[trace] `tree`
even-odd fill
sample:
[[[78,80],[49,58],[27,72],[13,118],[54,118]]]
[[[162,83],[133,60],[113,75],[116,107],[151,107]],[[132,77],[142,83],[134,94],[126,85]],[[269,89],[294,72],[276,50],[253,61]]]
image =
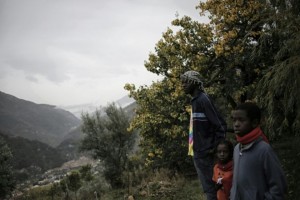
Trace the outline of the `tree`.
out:
[[[265,122],[266,126],[266,131],[270,139],[273,139],[283,135],[299,135],[300,117],[298,113],[300,107],[297,99],[300,94],[298,88],[300,84],[299,75],[300,75],[299,68],[299,17],[300,5],[299,1],[287,1],[283,0],[275,1],[242,1],[244,0],[232,1],[228,0],[222,1],[209,0],[204,3],[200,3],[199,7],[203,12],[207,11],[210,13],[211,25],[214,31],[215,39],[215,43],[214,47],[216,54],[214,61],[223,63],[222,68],[218,70],[225,80],[225,84],[221,88],[236,102],[248,100],[253,100],[262,106],[267,113]]]
[[[71,171],[71,172],[67,174],[67,176],[62,179],[58,185],[53,184],[50,189],[49,194],[52,194],[50,195],[54,196],[56,191],[58,191],[58,189],[61,189],[65,194],[65,199],[69,199],[70,197],[69,191],[73,191],[75,195],[76,200],[77,198],[77,191],[81,188],[82,184],[82,182],[79,171]]]
[[[187,156],[187,141],[189,113],[187,112],[188,108],[186,106],[188,100],[181,89],[179,78],[180,74],[190,69],[201,71],[205,74],[204,67],[208,62],[210,57],[213,55],[211,37],[212,39],[212,31],[209,26],[191,20],[189,16],[181,19],[176,19],[171,23],[179,28],[178,32],[174,34],[173,30],[169,29],[163,34],[163,38],[156,44],[155,53],[149,54],[149,59],[145,64],[147,70],[163,77],[163,80],[154,83],[149,87],[143,86],[138,89],[133,85],[128,84],[124,87],[136,101],[138,105],[136,116],[131,124],[131,128],[139,130],[142,137],[141,144],[147,164],[152,164],[153,167],[167,167],[182,171],[192,168],[192,162]]]
[[[75,193],[75,197],[77,200],[77,191],[81,188],[82,184],[81,178],[80,177],[80,173],[77,171],[72,171],[71,173],[67,175],[67,179],[68,189],[74,192]]]
[[[50,199],[54,200],[55,196],[56,195],[60,193],[61,192],[61,188],[59,183],[53,183],[53,185],[52,183],[48,192],[48,195],[52,198]]]
[[[93,180],[93,176],[91,171],[92,167],[90,164],[88,164],[83,166],[82,166],[79,171],[80,172],[80,176],[82,180],[87,181],[87,182]]]
[[[181,163],[185,161],[186,143],[188,114],[187,109],[182,105],[187,105],[180,88],[179,75],[188,70],[196,70],[202,74],[206,90],[216,100],[224,115],[229,116],[232,109],[236,104],[248,100],[255,101],[269,113],[266,123],[270,129],[266,129],[266,133],[272,139],[286,131],[283,127],[288,127],[292,135],[299,134],[299,89],[299,45],[299,1],[263,1],[258,0],[250,1],[239,0],[235,1],[227,0],[222,1],[216,0],[208,0],[199,3],[198,8],[201,14],[207,14],[210,20],[208,24],[199,23],[186,16],[175,19],[171,24],[176,27],[177,33],[168,28],[156,45],[154,53],[150,53],[148,60],[144,63],[147,70],[163,77],[161,81],[153,82],[151,86],[143,86],[136,89],[134,85],[126,84],[125,88],[136,101],[138,105],[136,116],[131,124],[132,128],[139,129],[142,137],[141,144],[148,161],[156,166],[177,166],[173,163]],[[288,90],[284,87],[287,82],[289,86]],[[279,87],[273,87],[279,83]]]
[[[12,166],[10,162],[13,156],[11,151],[10,150],[10,149],[5,142],[1,136],[0,138],[0,198],[4,198],[5,197],[11,193],[15,187],[15,182],[12,171]]]
[[[266,123],[266,127],[272,138],[277,138],[289,136],[300,136],[300,103],[298,100],[300,96],[299,86],[300,88],[300,66],[300,28],[299,30],[300,23],[300,1],[271,1],[271,4],[274,10],[274,14],[269,17],[269,21],[272,21],[272,29],[270,29],[270,33],[273,43],[277,44],[278,48],[278,51],[274,52],[274,63],[268,67],[266,74],[258,84],[258,93],[257,91],[258,100],[267,112]]]
[[[257,83],[264,75],[265,71],[274,61],[273,56],[273,52],[277,50],[277,46],[272,44],[269,35],[269,31],[268,27],[271,22],[267,20],[269,15],[273,14],[270,5],[262,1],[256,0],[252,1],[236,0],[238,1],[225,0],[223,1],[209,0],[199,4],[200,14],[208,13],[210,20],[210,26],[213,31],[214,43],[213,48],[215,53],[211,60],[208,72],[208,79],[214,83],[214,87],[219,95],[225,95],[232,108],[238,103],[255,99],[255,90]],[[263,47],[263,49],[257,48],[258,46]],[[266,39],[262,43],[262,38]],[[215,82],[219,79],[222,81]]]
[[[59,184],[60,184],[61,191],[62,190],[65,194],[65,199],[68,200],[69,198],[69,191],[67,178],[65,178],[61,180]]]
[[[129,119],[127,115],[123,109],[118,107],[113,103],[107,106],[102,113],[101,111],[97,110],[95,114],[91,115],[87,113],[82,116],[83,123],[82,130],[84,134],[84,138],[81,143],[81,151],[88,151],[92,152],[94,158],[99,159],[103,162],[104,166],[104,174],[105,178],[109,181],[112,187],[118,187],[122,185],[121,176],[126,164],[128,157],[128,155],[134,146],[135,139],[135,135],[134,131],[128,131],[129,123]]]
[[[153,83],[150,88],[141,88],[135,92],[133,86],[127,85],[126,88],[131,91],[131,95],[135,98],[139,106],[136,112],[136,116],[131,124],[131,128],[138,129],[141,137],[140,144],[142,151],[146,158],[146,163],[147,165],[151,164],[154,168],[159,167],[173,168],[174,169],[181,170],[191,164],[186,156],[187,142],[187,133],[188,117],[185,112],[185,106],[180,107],[179,101],[175,102],[173,97],[171,96],[176,95],[176,87],[168,80],[166,79],[161,82]],[[180,101],[186,101],[183,97]],[[164,94],[169,93],[169,96]],[[175,100],[179,100],[177,97]],[[184,105],[184,103],[180,104]]]

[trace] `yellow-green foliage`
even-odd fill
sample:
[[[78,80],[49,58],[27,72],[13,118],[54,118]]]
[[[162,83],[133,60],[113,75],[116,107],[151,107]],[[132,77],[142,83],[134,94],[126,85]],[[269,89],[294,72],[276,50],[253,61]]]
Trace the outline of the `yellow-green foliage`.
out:
[[[300,124],[300,89],[300,28],[300,1],[286,1],[282,0],[276,1],[253,0],[249,1],[241,0],[209,0],[198,3],[199,14],[206,14],[211,21],[207,24],[197,22],[186,16],[173,21],[172,25],[176,27],[176,32],[170,28],[165,32],[157,43],[154,52],[150,53],[149,57],[145,64],[147,70],[162,77],[160,81],[154,82],[150,85],[137,88],[129,83],[124,87],[136,101],[138,105],[135,118],[131,124],[131,129],[138,129],[141,136],[141,147],[145,157],[146,163],[154,168],[165,167],[172,167],[178,169],[187,169],[189,161],[186,155],[187,145],[188,122],[189,118],[186,108],[189,101],[182,92],[179,79],[180,74],[188,70],[195,70],[201,73],[206,91],[218,102],[218,106],[224,114],[230,129],[230,112],[236,104],[250,100],[258,103],[262,108],[264,119],[262,126],[271,141],[288,135],[299,136]]]

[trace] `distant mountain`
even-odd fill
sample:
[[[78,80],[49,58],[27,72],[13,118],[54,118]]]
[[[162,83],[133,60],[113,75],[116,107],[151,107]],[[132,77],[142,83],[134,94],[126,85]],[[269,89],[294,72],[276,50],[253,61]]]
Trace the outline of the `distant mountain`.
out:
[[[34,140],[30,140],[20,137],[11,137],[0,133],[0,140],[2,140],[7,144],[11,151],[13,156],[11,162],[15,180],[19,183],[23,182],[27,180],[37,178],[47,170],[54,168],[60,167],[68,160],[59,150],[52,147],[44,143]]]
[[[80,119],[76,118],[73,114],[65,110],[56,107],[52,105],[38,104],[17,98],[11,95],[1,92],[0,93],[0,132],[7,135],[12,136],[19,136],[31,140],[37,140],[50,145],[55,146],[61,143],[65,136],[71,131],[77,128],[81,123]]]
[[[81,130],[81,126],[80,126],[67,134],[64,138],[64,139],[57,147],[58,150],[64,155],[65,155],[68,160],[77,159],[81,154],[79,151],[80,140],[83,139],[84,136]]]
[[[42,171],[61,166],[61,165],[68,160],[56,149],[44,143],[34,140],[30,140],[20,137],[11,137],[0,133],[0,137],[3,138],[12,152],[13,156],[12,162],[14,169],[18,170],[23,169],[29,168],[33,166],[40,169]]]
[[[123,97],[116,101],[116,104],[123,108],[125,108],[129,106],[135,102],[135,100],[126,95],[126,96]]]
[[[101,109],[99,108],[107,106],[105,105],[101,105],[98,101],[94,101],[96,102],[91,103],[75,105],[65,106],[59,106],[60,109],[66,110],[72,113],[78,118],[80,119],[82,113],[92,113],[96,111],[96,109]],[[123,108],[133,103],[135,100],[127,95],[115,101],[116,104]]]
[[[100,105],[92,103],[88,103],[86,104],[73,105],[63,106],[58,106],[58,108],[69,111],[70,112],[79,119],[81,119],[82,112],[83,113],[87,113],[85,112],[91,113],[95,111],[95,110],[100,108]]]

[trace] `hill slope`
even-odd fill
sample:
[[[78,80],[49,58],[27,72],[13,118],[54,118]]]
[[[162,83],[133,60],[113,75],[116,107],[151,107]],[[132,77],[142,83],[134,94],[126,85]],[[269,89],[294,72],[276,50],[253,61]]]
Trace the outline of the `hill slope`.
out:
[[[81,121],[69,112],[61,109],[57,109],[55,106],[42,104],[38,104],[20,99],[6,93],[0,92],[0,131],[4,134],[11,136],[19,136],[28,139],[33,140],[37,140],[50,145],[55,146],[59,144],[63,139],[65,135],[80,125]]]
[[[81,126],[80,126],[75,129],[71,131],[65,136],[63,141],[57,146],[57,149],[65,155],[69,160],[72,159],[76,158],[79,156],[79,152],[80,140],[84,139],[84,135],[81,130]],[[135,114],[135,110],[137,106],[136,102],[134,101],[128,102],[128,100],[123,108],[126,113],[127,113],[129,118],[132,119]],[[121,106],[119,105],[121,105],[117,100],[117,105]],[[95,112],[95,110],[92,111]]]

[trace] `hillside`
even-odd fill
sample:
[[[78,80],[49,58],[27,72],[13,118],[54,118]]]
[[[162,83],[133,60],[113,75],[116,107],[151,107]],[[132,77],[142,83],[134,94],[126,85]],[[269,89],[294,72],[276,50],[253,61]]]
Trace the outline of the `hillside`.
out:
[[[80,126],[75,129],[71,131],[66,135],[65,135],[63,140],[57,147],[57,148],[62,154],[66,156],[68,160],[78,158],[79,155],[80,157],[78,150],[79,150],[80,140],[83,139],[84,136],[81,130],[81,126]],[[124,106],[123,108],[124,110],[128,115],[132,119],[135,114],[135,110],[137,105],[135,101],[131,101],[131,104],[129,101],[125,101],[127,102],[123,104]],[[117,100],[118,105],[122,105],[120,99],[118,102]],[[122,98],[121,100],[124,99],[128,100],[126,99],[128,98]]]
[[[50,145],[55,146],[62,142],[65,136],[71,131],[77,128],[81,123],[79,119],[69,112],[61,109],[56,108],[55,106],[42,104],[38,104],[17,98],[11,95],[1,92],[0,93],[0,131],[4,134],[11,136],[19,136],[31,140],[37,140]]]
[[[3,139],[10,149],[13,155],[12,161],[12,166],[14,171],[14,175],[17,181],[20,182],[28,179],[37,176],[47,170],[61,166],[65,162],[67,161],[60,151],[48,145],[38,141],[33,140],[29,140],[21,137],[11,137],[0,133],[0,138]]]
[[[70,132],[65,136],[63,141],[57,146],[57,149],[69,160],[75,159],[79,157],[81,153],[79,151],[80,140],[83,138],[83,134],[81,131],[81,127],[78,127]]]
[[[81,131],[81,121],[69,112],[51,105],[39,104],[20,99],[11,95],[0,92],[0,137],[4,139],[13,153],[13,158],[12,162],[16,180],[19,182],[37,179],[41,174],[47,170],[59,167],[65,162],[78,159],[84,154],[79,152],[78,149],[80,141],[83,137],[83,133]],[[130,102],[126,101],[124,110],[129,113],[131,118],[134,114],[135,103],[129,104]]]

